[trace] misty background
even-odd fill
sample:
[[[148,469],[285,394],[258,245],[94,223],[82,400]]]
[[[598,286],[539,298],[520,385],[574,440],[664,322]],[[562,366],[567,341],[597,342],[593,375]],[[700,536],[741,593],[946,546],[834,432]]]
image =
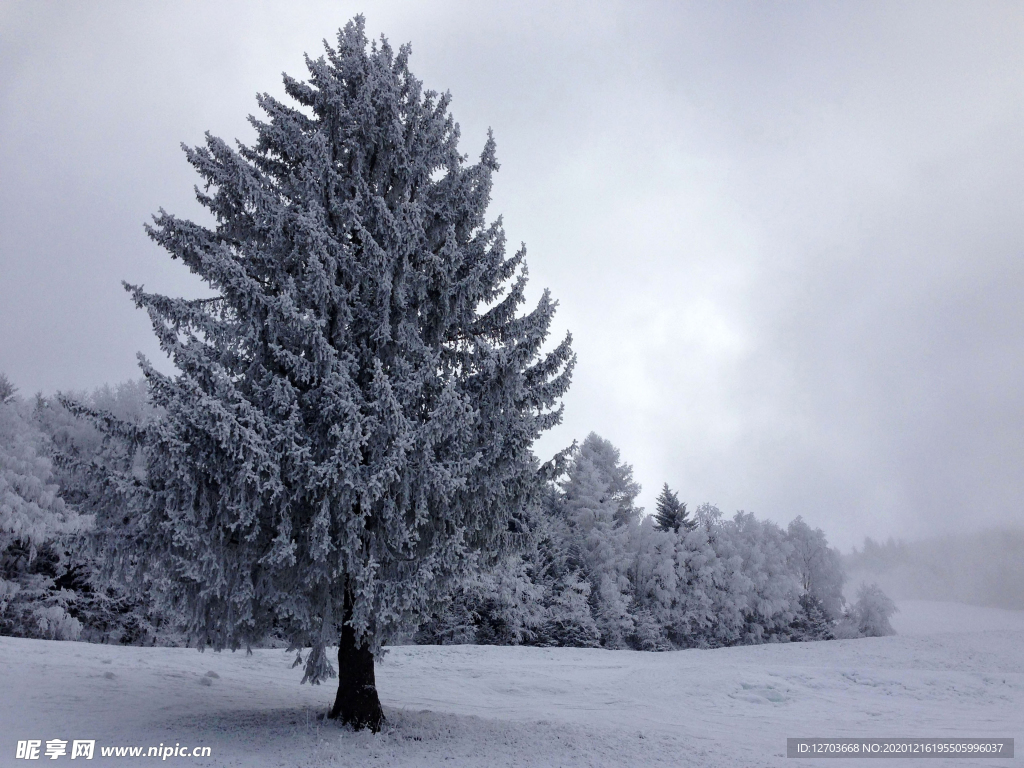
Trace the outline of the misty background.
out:
[[[0,367],[24,393],[91,388],[139,376],[134,353],[162,358],[145,315],[135,309],[119,284],[124,279],[161,292],[196,295],[204,288],[144,236],[142,225],[157,208],[201,218],[179,143],[201,144],[204,132],[249,141],[257,91],[281,96],[281,71],[304,79],[303,51],[315,56],[353,14],[365,13],[369,33],[412,45],[411,68],[428,88],[451,91],[464,152],[475,158],[493,127],[502,168],[496,177],[491,216],[503,215],[510,244],[527,243],[533,300],[547,286],[560,303],[554,336],[571,329],[579,358],[562,425],[537,446],[544,457],[593,430],[617,445],[645,488],[639,500],[650,512],[663,481],[693,506],[704,500],[785,523],[799,514],[845,549],[869,536],[918,538],[1024,525],[1024,229],[1024,45],[1024,6],[1008,3],[560,3],[345,3],[182,3],[160,8],[134,3],[0,2]]]

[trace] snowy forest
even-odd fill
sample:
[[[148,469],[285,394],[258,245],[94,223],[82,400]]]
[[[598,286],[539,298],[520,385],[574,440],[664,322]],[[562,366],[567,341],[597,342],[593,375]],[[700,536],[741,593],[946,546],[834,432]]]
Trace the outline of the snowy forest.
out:
[[[711,503],[690,508],[665,484],[653,516],[634,506],[639,487],[613,444],[593,433],[569,453],[564,473],[546,484],[534,502],[512,517],[510,543],[498,556],[479,553],[474,568],[458,582],[430,614],[396,632],[390,643],[523,645],[622,648],[650,651],[891,634],[892,603],[874,586],[864,586],[851,606],[843,598],[843,560],[824,535],[797,518],[785,529],[743,511],[728,519]],[[93,510],[110,498],[80,467],[123,460],[127,449],[69,410],[55,397],[20,398],[12,382],[0,377],[0,559],[0,633],[12,636],[142,645],[184,645],[191,641],[178,617],[162,608],[156,596],[119,581],[110,563],[100,563]],[[148,403],[145,383],[140,380],[73,396],[71,400],[137,425],[158,415]],[[286,642],[272,630],[254,645],[272,647]]]

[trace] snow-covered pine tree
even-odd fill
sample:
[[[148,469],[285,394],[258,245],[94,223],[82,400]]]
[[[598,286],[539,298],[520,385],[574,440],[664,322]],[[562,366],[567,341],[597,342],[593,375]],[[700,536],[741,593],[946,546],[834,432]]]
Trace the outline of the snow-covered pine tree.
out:
[[[558,400],[568,387],[574,359],[568,336],[549,353],[542,350],[556,306],[546,291],[533,311],[519,316],[526,283],[523,249],[506,256],[503,224],[484,220],[497,160],[490,136],[477,164],[468,164],[458,148],[459,130],[449,111],[450,96],[424,90],[408,68],[410,48],[368,42],[362,17],[353,19],[319,60],[307,58],[309,82],[284,77],[285,90],[297,106],[259,95],[266,122],[251,118],[258,140],[236,149],[208,134],[205,146],[184,150],[206,184],[196,195],[217,222],[211,228],[160,211],[148,234],[207,283],[216,295],[198,301],[165,297],[128,285],[138,307],[147,309],[160,343],[178,369],[166,376],[141,359],[161,419],[133,433],[146,458],[145,477],[121,477],[131,513],[126,528],[151,580],[186,617],[200,645],[234,649],[259,640],[273,628],[297,647],[310,646],[303,679],[316,682],[334,674],[324,648],[339,640],[339,689],[330,717],[377,731],[383,720],[374,680],[374,652],[445,592],[474,550],[498,548],[511,516],[535,490],[540,468],[530,449],[536,438],[562,418]]]
[[[678,532],[683,528],[691,531],[697,524],[687,516],[686,502],[680,502],[677,494],[670,489],[666,482],[656,501],[655,524],[658,530]]]
[[[590,599],[594,609],[593,614],[601,633],[603,645],[612,648],[623,648],[635,625],[630,611],[633,598],[628,572],[633,557],[630,551],[631,527],[636,526],[641,511],[633,504],[641,488],[633,479],[631,466],[620,462],[619,450],[607,440],[592,432],[584,441],[567,472],[567,477],[561,484],[562,493],[561,508],[568,527],[576,562],[591,584]]]

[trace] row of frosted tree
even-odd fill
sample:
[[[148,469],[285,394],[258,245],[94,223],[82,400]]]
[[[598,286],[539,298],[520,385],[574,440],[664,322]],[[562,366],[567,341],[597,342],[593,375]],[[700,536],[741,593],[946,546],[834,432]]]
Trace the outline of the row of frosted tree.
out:
[[[463,582],[450,604],[417,630],[418,642],[552,645],[660,650],[891,634],[892,603],[875,587],[865,587],[849,607],[843,596],[844,573],[840,553],[829,545],[824,533],[797,518],[786,529],[742,511],[729,520],[712,504],[701,504],[691,515],[666,484],[658,498],[656,514],[648,516],[634,504],[640,489],[613,444],[592,433],[572,456],[563,478],[547,487],[543,500],[518,521],[523,547],[489,567],[483,566]]]
[[[482,552],[476,569],[458,583],[449,600],[418,626],[409,626],[408,637],[422,643],[472,643],[621,648],[649,650],[827,639],[891,633],[892,603],[874,587],[863,588],[853,605],[845,604],[843,562],[824,534],[797,518],[786,529],[742,511],[727,520],[715,506],[704,503],[691,512],[666,485],[651,516],[635,505],[640,486],[612,443],[592,433],[569,457],[561,477],[548,484],[539,498],[511,520],[509,550],[495,557]],[[52,398],[24,400],[4,378],[0,393],[0,634],[127,643],[185,642],[172,617],[159,613],[144,594],[132,594],[95,561],[91,516],[76,512],[103,504],[107,491],[69,464],[51,457],[73,455],[90,464],[117,461],[118,446]],[[146,419],[148,406],[143,382],[78,395],[78,399],[131,423]]]

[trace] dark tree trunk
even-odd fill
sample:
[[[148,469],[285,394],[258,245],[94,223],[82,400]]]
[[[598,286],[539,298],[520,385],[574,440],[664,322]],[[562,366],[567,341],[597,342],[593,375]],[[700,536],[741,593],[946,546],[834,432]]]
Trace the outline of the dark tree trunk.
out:
[[[353,628],[346,623],[342,627],[338,656],[339,667],[338,671],[339,681],[337,697],[328,717],[338,719],[344,724],[349,724],[356,730],[368,728],[375,733],[380,731],[385,719],[375,686],[374,663],[374,656],[366,645],[357,647]]]

